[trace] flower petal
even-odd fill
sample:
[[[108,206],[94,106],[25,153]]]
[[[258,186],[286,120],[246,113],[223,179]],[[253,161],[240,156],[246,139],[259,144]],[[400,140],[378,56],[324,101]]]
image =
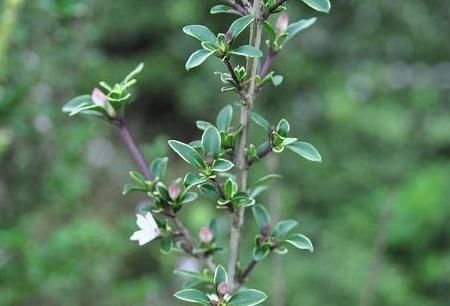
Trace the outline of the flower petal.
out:
[[[137,219],[136,222],[136,223],[140,229],[143,229],[148,228],[147,221],[147,219],[143,216],[139,214],[136,214]]]
[[[140,246],[145,244],[149,242],[153,239],[151,234],[143,230],[138,230],[140,231],[135,231],[131,237],[130,236],[130,240],[138,241],[138,243]]]

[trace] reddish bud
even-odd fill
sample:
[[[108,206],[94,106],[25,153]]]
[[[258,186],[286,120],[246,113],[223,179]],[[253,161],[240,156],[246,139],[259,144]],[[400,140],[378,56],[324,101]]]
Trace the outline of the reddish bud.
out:
[[[202,228],[199,233],[199,237],[200,241],[206,244],[207,244],[211,243],[214,237],[213,238],[213,234],[210,228],[206,226]]]
[[[261,229],[261,234],[265,237],[266,237],[270,236],[271,232],[271,228],[270,225],[266,224],[267,225],[263,225],[263,227]]]
[[[180,194],[181,192],[180,188],[177,183],[172,183],[169,187],[168,189],[169,195],[172,200],[176,200]]]
[[[91,98],[94,103],[104,109],[109,116],[113,118],[117,115],[113,107],[109,101],[107,96],[99,89],[95,87],[91,95]]]
[[[106,95],[99,89],[98,88],[94,88],[91,95],[92,100],[95,104],[103,107],[108,99]]]
[[[207,165],[212,166],[212,165],[214,162],[214,156],[210,153],[208,153],[206,157],[206,161]]]
[[[228,286],[226,282],[224,282],[220,283],[217,287],[217,293],[221,296],[223,296],[227,294],[228,292]]]
[[[224,40],[226,43],[231,42],[232,38],[232,33],[229,31],[228,30],[225,34],[225,36]]]
[[[285,33],[287,29],[289,21],[288,15],[284,12],[279,15],[279,16],[276,23],[276,28],[279,34],[280,33]]]

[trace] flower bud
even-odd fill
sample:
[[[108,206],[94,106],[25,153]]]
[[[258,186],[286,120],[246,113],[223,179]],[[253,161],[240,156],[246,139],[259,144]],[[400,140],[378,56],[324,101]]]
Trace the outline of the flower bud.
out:
[[[261,229],[261,233],[263,237],[269,237],[271,233],[271,229],[270,225],[266,224],[267,225],[263,225]]]
[[[225,38],[224,39],[225,43],[227,43],[231,42],[232,38],[232,33],[229,31],[228,30],[225,34]]]
[[[208,153],[206,157],[206,161],[207,165],[212,166],[212,165],[214,162],[214,156],[210,153]]]
[[[107,96],[99,89],[95,87],[91,95],[91,98],[94,103],[104,109],[109,116],[113,118],[116,117],[116,113],[113,107],[109,101]]]
[[[279,33],[285,33],[287,29],[289,21],[288,15],[284,12],[280,14],[276,22],[276,29],[278,32]]]
[[[176,200],[180,194],[181,192],[180,188],[177,183],[172,183],[168,188],[169,195],[172,200]]]
[[[220,295],[218,296],[223,296],[227,294],[228,292],[228,286],[226,282],[224,282],[220,283],[217,287],[217,293]]]
[[[202,228],[201,229],[199,233],[199,238],[201,242],[207,244],[211,243],[214,237],[213,238],[213,233],[209,227],[206,226]]]

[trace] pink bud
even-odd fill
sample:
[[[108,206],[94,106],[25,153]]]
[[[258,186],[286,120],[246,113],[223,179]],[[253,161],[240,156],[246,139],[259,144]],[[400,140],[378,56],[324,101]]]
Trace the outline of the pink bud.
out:
[[[106,95],[99,89],[98,88],[94,88],[94,89],[91,96],[93,102],[97,105],[104,107],[105,104],[108,99]]]
[[[225,41],[227,43],[231,41],[232,39],[232,33],[229,31],[228,30],[225,34],[224,42]]]
[[[221,296],[223,296],[228,293],[228,286],[226,282],[224,282],[220,283],[217,287],[217,293]]]
[[[202,228],[199,233],[199,237],[200,241],[206,244],[207,244],[211,243],[214,237],[213,238],[213,234],[210,228],[206,226]]]
[[[276,28],[279,34],[280,33],[285,33],[287,29],[289,21],[288,15],[284,12],[279,15],[279,16],[276,23]]]
[[[113,118],[116,117],[116,112],[115,110],[109,101],[107,96],[99,89],[95,87],[91,95],[91,98],[94,103],[104,109],[109,116]]]
[[[172,200],[176,200],[180,194],[181,192],[180,188],[177,183],[172,183],[169,187],[168,189],[169,195]]]

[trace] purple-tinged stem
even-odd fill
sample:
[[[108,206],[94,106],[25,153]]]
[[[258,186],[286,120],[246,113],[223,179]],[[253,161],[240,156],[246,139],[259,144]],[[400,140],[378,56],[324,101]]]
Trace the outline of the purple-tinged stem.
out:
[[[116,125],[123,140],[126,145],[129,152],[144,175],[147,179],[152,180],[153,176],[149,169],[147,164],[144,158],[138,148],[136,144],[130,134],[128,129],[125,124],[123,120],[118,120],[115,125]]]
[[[277,53],[272,50],[270,50],[268,56],[267,56],[259,74],[262,80],[269,72],[270,68],[271,67]]]

